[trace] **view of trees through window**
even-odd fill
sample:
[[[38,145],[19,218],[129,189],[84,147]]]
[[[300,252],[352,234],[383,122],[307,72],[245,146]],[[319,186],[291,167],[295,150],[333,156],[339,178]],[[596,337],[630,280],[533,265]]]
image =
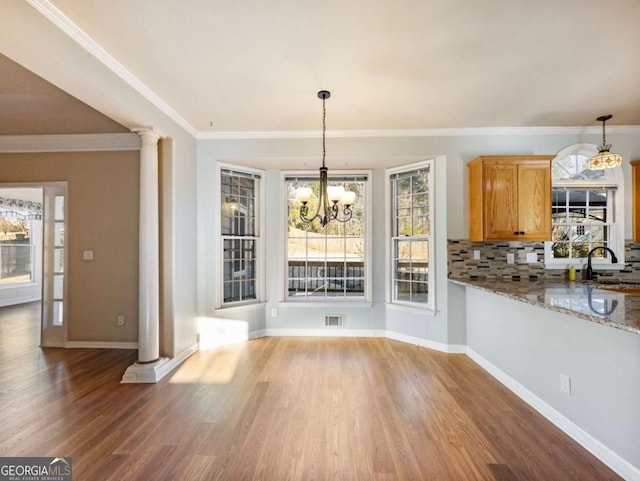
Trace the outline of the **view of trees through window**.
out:
[[[365,230],[366,178],[329,178],[330,185],[342,185],[345,189],[356,193],[356,199],[352,208],[353,216],[348,222],[331,221],[323,228],[317,219],[310,223],[306,223],[300,219],[300,204],[297,200],[295,194],[297,188],[303,186],[311,187],[313,195],[309,205],[309,215],[313,215],[318,207],[319,187],[318,179],[298,178],[286,178],[288,220],[287,259],[288,265],[288,296],[301,299],[329,297],[334,298],[365,297]]]
[[[31,234],[31,220],[22,219],[18,217],[10,217],[0,216],[0,284],[7,284],[21,282],[29,282],[32,278],[32,257]]]
[[[253,301],[257,300],[257,271],[258,213],[256,203],[259,195],[260,177],[257,175],[223,169],[221,173],[221,225],[223,260],[223,303]]]
[[[586,258],[590,250],[599,246],[609,246],[613,222],[613,196],[616,188],[601,187],[606,178],[605,170],[590,170],[588,167],[589,155],[573,154],[554,160],[552,167],[552,233],[551,254],[554,259],[571,259]],[[603,250],[597,250],[592,257],[604,257],[608,254]]]
[[[429,273],[429,246],[430,224],[429,185],[429,167],[423,168],[394,174],[391,178],[391,185],[393,205],[393,232],[392,236],[393,252],[393,300],[414,303],[428,303]]]

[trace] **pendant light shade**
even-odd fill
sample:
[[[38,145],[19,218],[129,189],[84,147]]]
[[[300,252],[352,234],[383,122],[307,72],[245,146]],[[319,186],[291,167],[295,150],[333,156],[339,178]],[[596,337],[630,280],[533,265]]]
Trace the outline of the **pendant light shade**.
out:
[[[606,144],[605,124],[607,120],[611,119],[613,115],[605,115],[597,118],[597,121],[601,121],[603,125],[603,138],[602,145],[598,147],[599,153],[590,159],[588,165],[588,169],[593,170],[600,170],[608,168],[613,168],[622,164],[622,155],[610,151],[611,147],[611,144]]]

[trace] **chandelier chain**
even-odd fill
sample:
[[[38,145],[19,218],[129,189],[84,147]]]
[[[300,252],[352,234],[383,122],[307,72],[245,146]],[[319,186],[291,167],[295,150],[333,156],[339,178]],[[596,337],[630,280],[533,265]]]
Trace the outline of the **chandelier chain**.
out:
[[[322,139],[322,166],[325,167],[326,147],[326,114],[325,99],[323,95],[322,100],[323,104],[323,108]]]

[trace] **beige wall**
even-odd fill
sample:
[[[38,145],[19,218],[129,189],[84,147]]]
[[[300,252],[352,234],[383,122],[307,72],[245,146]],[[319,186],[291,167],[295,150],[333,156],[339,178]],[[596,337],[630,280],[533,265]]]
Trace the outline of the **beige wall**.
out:
[[[63,153],[0,154],[0,183],[66,181],[68,185],[68,307],[67,316],[68,324],[67,341],[137,342],[138,283],[139,151],[122,152],[85,152]],[[94,250],[94,260],[90,262],[82,260],[82,250]],[[116,321],[118,313],[125,315],[125,325],[119,328]]]

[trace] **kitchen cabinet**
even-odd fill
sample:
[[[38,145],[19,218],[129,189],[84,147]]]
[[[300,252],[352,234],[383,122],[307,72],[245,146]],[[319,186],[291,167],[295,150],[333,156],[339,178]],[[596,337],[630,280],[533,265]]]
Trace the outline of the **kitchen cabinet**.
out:
[[[476,241],[508,240],[539,241],[551,240],[551,160],[555,156],[541,155],[534,156],[481,156],[468,163],[469,185],[469,240]]]

